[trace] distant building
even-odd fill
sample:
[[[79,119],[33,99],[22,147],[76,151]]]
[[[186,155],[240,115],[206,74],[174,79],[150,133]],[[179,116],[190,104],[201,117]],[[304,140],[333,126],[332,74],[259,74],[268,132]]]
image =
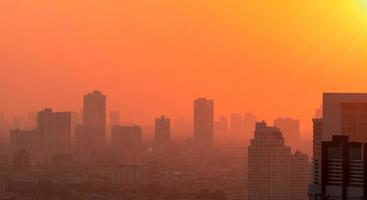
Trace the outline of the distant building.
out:
[[[12,152],[16,152],[20,150],[24,150],[28,152],[35,153],[39,148],[38,138],[38,134],[37,130],[21,130],[17,129],[15,130],[11,130],[10,136],[11,144],[11,148]]]
[[[110,123],[111,127],[120,125],[121,121],[120,120],[120,112],[116,111],[111,111],[110,114]]]
[[[138,167],[137,165],[121,165],[114,167],[112,170],[112,175],[111,173],[112,179],[112,183],[116,185],[132,185],[138,183],[139,178]]]
[[[291,152],[291,148],[284,145],[284,140],[281,131],[275,127],[269,127],[264,121],[256,124],[255,134],[248,149],[248,200],[302,200],[307,199],[307,189],[311,177],[310,173],[311,169],[307,156],[299,152],[294,155]]]
[[[13,168],[18,171],[22,171],[28,169],[29,169],[30,165],[30,156],[27,152],[23,150],[20,150],[16,152],[13,157]]]
[[[170,119],[163,116],[159,117],[161,118],[156,118],[155,123],[155,140],[156,142],[161,144],[164,143],[168,143],[170,142],[171,134],[171,130]]]
[[[230,122],[230,132],[232,136],[238,136],[243,135],[243,122],[242,115],[238,113],[234,113],[231,115]]]
[[[53,112],[52,109],[46,109],[38,113],[38,124],[37,129],[39,136],[39,143],[43,153],[49,154],[56,153],[61,153],[70,152],[71,144],[71,112]]]
[[[244,116],[243,122],[243,126],[245,137],[246,138],[251,138],[255,130],[255,125],[257,121],[257,117],[253,114],[249,113],[246,113]]]
[[[194,101],[194,139],[195,143],[200,144],[207,145],[211,145],[213,144],[214,120],[214,104],[213,100],[209,100],[205,98],[199,98]]]
[[[296,119],[288,118],[277,118],[274,122],[275,127],[279,128],[283,134],[283,136],[287,145],[293,145],[298,143],[300,139],[300,120]]]
[[[112,146],[116,149],[123,150],[135,150],[139,148],[142,143],[142,128],[139,126],[113,126],[112,129],[111,142]]]
[[[226,137],[229,130],[228,123],[228,119],[226,117],[222,116],[221,116],[218,121],[215,121],[214,124],[214,132],[216,136],[224,136]]]

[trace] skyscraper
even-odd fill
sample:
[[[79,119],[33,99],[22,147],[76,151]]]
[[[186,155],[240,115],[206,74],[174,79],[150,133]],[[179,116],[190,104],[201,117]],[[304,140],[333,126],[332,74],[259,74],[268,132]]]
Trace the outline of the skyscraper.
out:
[[[39,143],[43,153],[49,154],[50,153],[64,153],[70,151],[71,141],[71,112],[53,112],[52,109],[46,109],[38,113],[38,123],[37,130],[39,137]]]
[[[238,113],[234,113],[231,115],[230,122],[230,132],[232,136],[239,136],[243,134],[243,122],[242,115]]]
[[[156,142],[161,144],[164,143],[169,143],[170,141],[171,136],[171,132],[170,119],[165,117],[166,116],[161,116],[160,118],[156,118],[155,123],[155,140]]]
[[[299,142],[300,136],[300,120],[296,119],[288,118],[289,117],[285,118],[278,118],[274,120],[274,125],[282,131],[285,142],[287,145],[296,144]]]
[[[307,199],[307,189],[311,177],[310,170],[310,164],[306,155],[297,151],[293,156],[290,147],[284,145],[284,140],[281,131],[275,127],[270,127],[264,122],[256,123],[255,133],[248,150],[248,200],[303,200]]]
[[[142,128],[139,126],[114,126],[112,128],[111,143],[114,148],[118,150],[122,150],[126,151],[135,150],[139,148],[142,142]]]
[[[99,91],[94,91],[84,96],[83,109],[83,126],[76,129],[81,132],[77,133],[83,142],[82,143],[88,148],[92,148],[96,150],[102,147],[105,143],[106,116],[106,96]]]
[[[213,123],[214,114],[214,104],[213,100],[209,100],[205,98],[199,98],[194,101],[194,140],[197,144],[212,145],[213,141],[213,132],[214,126],[213,128],[214,122]]]

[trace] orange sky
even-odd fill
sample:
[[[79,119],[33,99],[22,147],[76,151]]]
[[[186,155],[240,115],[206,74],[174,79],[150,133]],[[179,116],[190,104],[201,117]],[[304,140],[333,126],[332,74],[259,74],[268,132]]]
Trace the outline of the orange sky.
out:
[[[363,0],[255,0],[109,0],[8,0],[0,2],[0,96],[0,110],[10,115],[50,107],[60,110],[76,110],[81,107],[82,95],[93,89],[99,89],[108,95],[109,109],[121,111],[124,121],[140,122],[151,122],[153,117],[163,114],[173,117],[190,117],[192,112],[192,100],[200,95],[215,99],[216,115],[251,111],[263,119],[270,120],[278,116],[289,116],[302,119],[306,128],[309,124],[315,108],[320,104],[322,91],[367,91],[367,1]]]

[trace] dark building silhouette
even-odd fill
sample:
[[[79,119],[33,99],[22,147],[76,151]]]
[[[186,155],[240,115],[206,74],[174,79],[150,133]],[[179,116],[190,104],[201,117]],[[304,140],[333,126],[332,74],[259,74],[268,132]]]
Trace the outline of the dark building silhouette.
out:
[[[52,109],[46,109],[38,113],[38,124],[37,129],[39,137],[39,142],[41,150],[44,154],[61,153],[69,152],[71,145],[71,112],[53,112]]]
[[[168,143],[170,142],[171,134],[171,130],[170,119],[165,117],[166,116],[161,116],[160,118],[156,118],[155,123],[155,141],[160,144],[164,143]]]
[[[114,126],[112,128],[111,143],[114,148],[120,150],[135,150],[139,148],[141,146],[142,142],[142,128],[139,126]]]
[[[199,98],[194,101],[194,141],[198,144],[211,145],[213,144],[214,120],[213,122],[214,114],[214,104],[213,100],[209,100],[205,98]]]

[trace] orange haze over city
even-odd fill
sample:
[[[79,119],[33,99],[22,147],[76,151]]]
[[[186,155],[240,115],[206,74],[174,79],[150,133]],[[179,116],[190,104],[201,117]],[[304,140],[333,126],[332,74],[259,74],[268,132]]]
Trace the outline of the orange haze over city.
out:
[[[311,138],[311,122],[315,109],[321,106],[322,92],[366,92],[367,54],[367,0],[305,0],[295,1],[273,0],[129,0],[56,0],[9,0],[0,2],[0,92],[0,110],[7,115],[17,115],[50,107],[56,110],[66,110],[79,111],[82,107],[82,96],[95,89],[101,90],[107,97],[107,110],[120,110],[122,121],[152,124],[154,118],[163,114],[175,119],[180,117],[191,121],[193,98],[202,97],[214,98],[216,119],[221,115],[229,115],[234,112],[244,113],[250,112],[270,122],[277,117],[289,117],[302,119],[303,137]]]

